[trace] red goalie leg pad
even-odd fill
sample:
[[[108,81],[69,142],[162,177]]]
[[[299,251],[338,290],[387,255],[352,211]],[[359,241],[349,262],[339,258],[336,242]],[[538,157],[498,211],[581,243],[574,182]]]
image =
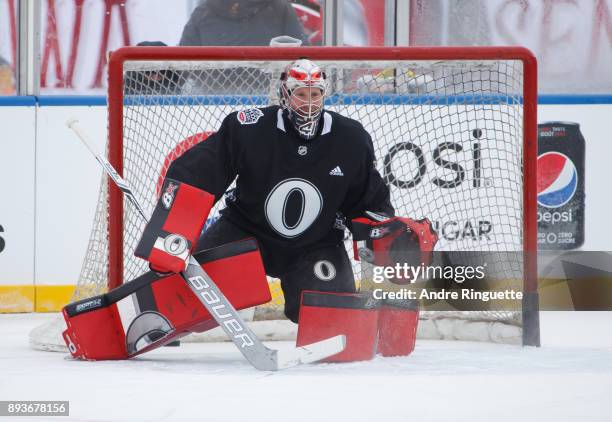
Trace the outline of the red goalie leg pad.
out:
[[[199,332],[215,327],[216,323],[197,296],[180,275],[162,276],[149,272],[105,294],[66,305],[63,312],[68,328],[64,333],[64,338],[73,356],[90,360],[125,359],[157,348],[176,338],[180,338],[192,332]],[[268,284],[257,243],[254,239],[246,239],[199,252],[194,256],[236,309],[243,309],[271,301]],[[205,300],[220,314],[227,313],[225,309],[215,305],[217,301],[208,292]],[[132,314],[136,308],[140,312],[136,315]],[[135,300],[139,303],[137,307],[132,306]]]
[[[64,308],[63,313],[68,328],[62,334],[72,356],[76,358],[82,358],[91,360],[126,359],[128,355],[126,348],[125,333],[123,329],[117,309],[116,304],[106,305],[104,296],[98,296],[76,302]]]
[[[378,352],[386,357],[391,356],[404,356],[408,355],[414,350],[418,323],[418,303],[415,301],[396,301],[387,299],[383,303],[380,310],[379,323],[379,329]]]
[[[371,293],[335,293],[304,291],[302,295],[302,299],[299,316],[298,330],[296,346],[303,346],[338,335],[346,335],[346,348],[341,352],[324,360],[328,362],[344,362],[370,360],[375,356],[378,323],[379,301],[373,299]]]
[[[254,239],[246,239],[217,247],[197,254],[196,259],[201,263],[202,267],[236,309],[244,309],[269,302],[271,298],[269,287],[259,250]],[[165,316],[178,331],[187,330],[191,332],[201,332],[213,328],[217,325],[210,314],[180,275],[172,275],[152,285],[153,293],[159,312]],[[215,299],[208,297],[209,303]]]

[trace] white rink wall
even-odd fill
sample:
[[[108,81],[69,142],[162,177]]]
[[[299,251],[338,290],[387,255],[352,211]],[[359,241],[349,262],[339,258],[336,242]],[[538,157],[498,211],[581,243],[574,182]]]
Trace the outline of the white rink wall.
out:
[[[73,132],[67,128],[66,121],[73,117],[78,119],[82,127],[86,129],[98,151],[104,152],[106,140],[106,107],[50,107],[38,107],[36,129],[36,242],[32,246],[36,257],[35,262],[36,283],[51,284],[71,284],[76,282],[85,253],[91,225],[94,215],[102,174],[101,167],[81,143]]]
[[[99,150],[103,151],[106,138],[106,108],[101,97],[91,97],[80,102],[98,105],[64,105],[79,103],[79,96],[69,102],[43,96],[38,104],[29,97],[23,97],[21,104],[19,97],[0,102],[0,125],[2,132],[0,147],[0,179],[3,185],[0,212],[0,287],[23,286],[69,285],[76,283],[87,244],[102,175],[99,165],[65,125],[67,118],[77,118],[88,133]],[[609,218],[610,173],[612,152],[612,104],[579,104],[539,105],[538,122],[567,121],[580,123],[586,143],[586,205],[584,250],[612,250],[612,223]]]
[[[0,202],[0,258],[0,284],[34,284],[35,209],[36,165],[36,110],[33,102],[23,106],[0,107],[0,124],[2,128],[2,135],[0,145],[0,176],[3,198]]]

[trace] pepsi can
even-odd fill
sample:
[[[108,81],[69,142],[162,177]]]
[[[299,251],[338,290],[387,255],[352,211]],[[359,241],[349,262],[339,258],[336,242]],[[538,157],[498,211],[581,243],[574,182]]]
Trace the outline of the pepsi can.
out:
[[[550,122],[538,124],[537,194],[538,209],[537,213],[538,229],[538,249],[543,250],[566,250],[578,248],[584,243],[584,218],[585,196],[584,189],[585,157],[585,141],[580,131],[579,124],[567,122]]]

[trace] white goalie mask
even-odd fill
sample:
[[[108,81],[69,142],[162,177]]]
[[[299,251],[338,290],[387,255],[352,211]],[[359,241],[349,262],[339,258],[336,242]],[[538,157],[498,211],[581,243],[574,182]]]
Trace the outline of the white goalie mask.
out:
[[[327,90],[326,76],[319,66],[307,59],[299,59],[287,66],[281,77],[279,93],[281,107],[286,111],[289,119],[301,137],[310,140],[316,135],[323,109],[324,98]]]

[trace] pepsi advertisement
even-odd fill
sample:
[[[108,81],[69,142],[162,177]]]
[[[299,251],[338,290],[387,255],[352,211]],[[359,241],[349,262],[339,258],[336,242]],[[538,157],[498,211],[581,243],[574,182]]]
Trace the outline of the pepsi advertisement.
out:
[[[585,173],[585,142],[578,123],[564,122],[547,122],[538,125],[537,195],[538,209],[537,217],[538,225],[538,249],[543,250],[569,250],[581,247],[584,243]]]

